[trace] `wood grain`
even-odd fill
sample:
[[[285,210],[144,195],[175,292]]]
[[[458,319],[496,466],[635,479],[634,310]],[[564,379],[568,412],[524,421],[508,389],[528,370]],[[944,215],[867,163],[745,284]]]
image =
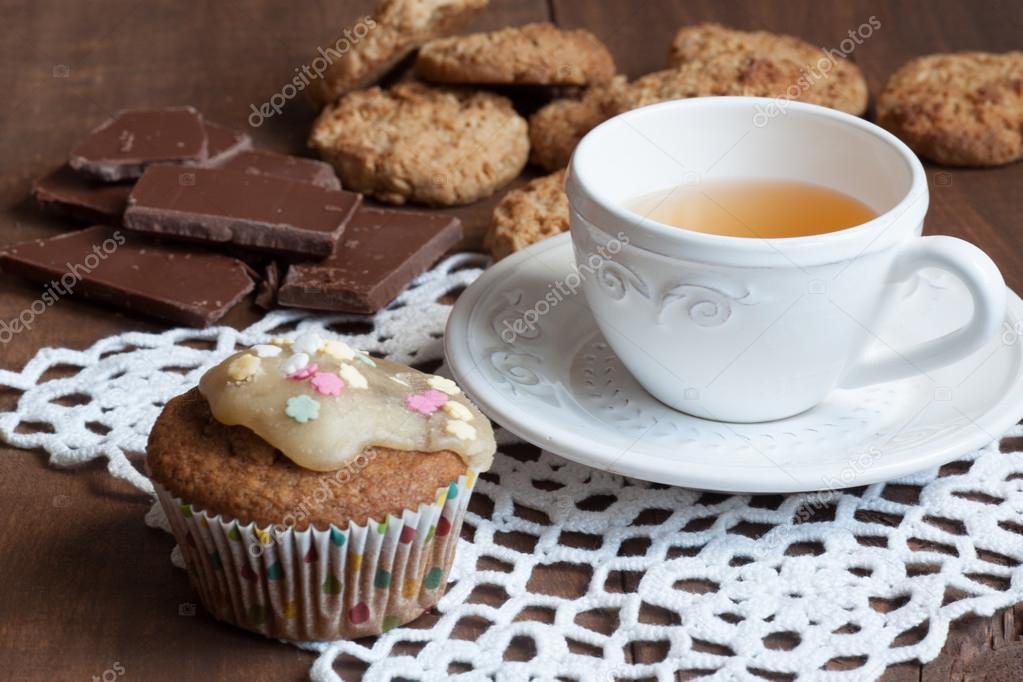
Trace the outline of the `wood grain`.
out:
[[[310,655],[217,623],[204,614],[184,575],[169,564],[170,537],[141,523],[149,501],[93,464],[73,473],[49,469],[42,454],[0,449],[0,498],[6,512],[0,518],[0,678],[15,680],[91,679],[122,665],[127,680],[301,680],[311,661]],[[82,133],[119,108],[193,103],[214,121],[245,128],[250,104],[260,104],[290,79],[294,69],[370,9],[369,1],[207,0],[185,3],[168,0],[97,0],[86,2],[0,0],[6,32],[0,46],[0,74],[6,97],[0,112],[0,194],[5,218],[0,226],[0,245],[55,233],[67,226],[39,214],[24,200],[31,180],[58,164]],[[821,46],[833,46],[873,14],[883,27],[853,53],[875,93],[891,70],[918,54],[961,49],[1019,50],[1023,26],[1023,5],[1009,2],[851,2],[824,4],[807,0],[677,1],[496,0],[473,28],[493,28],[551,18],[563,27],[587,27],[608,43],[622,72],[634,76],[664,67],[670,37],[679,25],[704,20],[797,34]],[[933,196],[926,231],[957,235],[977,243],[994,257],[1012,288],[1023,287],[1023,233],[1018,227],[1023,163],[1004,168],[976,171],[927,167]],[[932,663],[895,665],[883,675],[886,682],[1023,679],[1023,606],[986,617],[968,617],[954,624],[942,655]],[[44,345],[84,348],[102,337],[129,329],[159,331],[161,323],[126,316],[101,306],[65,299],[36,319],[33,329],[0,348],[0,368],[20,368]],[[299,97],[253,133],[259,145],[301,153],[314,111]],[[530,587],[566,597],[586,590],[587,575],[556,565],[535,573]],[[39,288],[4,276],[0,280],[0,319],[10,319],[39,296]],[[497,197],[456,210],[470,230],[469,245],[477,244]],[[630,661],[661,660],[663,645],[655,642],[630,647]],[[616,614],[590,611],[579,623],[600,632],[613,628]],[[227,323],[240,328],[257,319],[259,309],[245,303],[229,315]],[[480,589],[470,599],[496,606],[508,598],[500,590]],[[633,590],[640,576],[619,572],[607,589]],[[340,659],[337,670],[349,680],[366,667],[354,659]],[[468,621],[456,627],[455,638],[474,638],[486,624]],[[508,656],[522,661],[532,655],[531,642],[515,642]],[[672,615],[652,608],[642,612],[643,622],[670,622]],[[528,552],[536,539],[508,536],[506,543]],[[553,613],[533,608],[519,618],[549,622]],[[18,394],[0,391],[0,409],[10,409]],[[477,512],[488,514],[488,501],[480,496],[472,501]],[[510,456],[535,458],[535,450],[522,446]],[[404,642],[398,650],[414,655],[418,645]],[[428,613],[417,625],[428,626],[436,617]],[[628,546],[622,553],[643,552],[643,546]]]

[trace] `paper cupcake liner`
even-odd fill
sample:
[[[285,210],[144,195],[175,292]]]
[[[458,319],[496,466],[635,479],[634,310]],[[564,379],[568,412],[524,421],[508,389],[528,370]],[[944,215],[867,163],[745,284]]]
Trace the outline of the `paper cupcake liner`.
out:
[[[191,580],[207,610],[217,618],[268,637],[302,641],[345,639],[378,634],[413,620],[441,599],[455,554],[460,530],[477,473],[471,468],[455,482],[437,491],[437,500],[380,521],[370,520],[364,525],[349,524],[348,528],[293,530],[244,524],[199,510],[156,484],[156,491],[180,547]]]

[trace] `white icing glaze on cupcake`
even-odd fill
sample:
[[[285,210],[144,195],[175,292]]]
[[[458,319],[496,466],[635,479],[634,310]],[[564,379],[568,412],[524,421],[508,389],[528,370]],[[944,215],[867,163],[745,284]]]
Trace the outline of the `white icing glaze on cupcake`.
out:
[[[496,447],[490,423],[451,380],[421,372],[401,364],[373,358],[340,342],[307,332],[293,340],[275,339],[272,346],[260,346],[235,354],[207,372],[200,381],[199,390],[208,402],[213,416],[222,424],[246,426],[298,465],[316,471],[338,470],[371,446],[426,452],[449,450],[459,455],[468,466],[483,471],[490,467]]]

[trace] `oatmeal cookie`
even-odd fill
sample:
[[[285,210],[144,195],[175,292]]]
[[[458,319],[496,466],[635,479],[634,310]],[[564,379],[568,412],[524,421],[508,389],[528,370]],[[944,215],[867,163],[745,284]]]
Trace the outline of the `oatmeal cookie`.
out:
[[[615,114],[618,100],[625,85],[625,77],[618,76],[608,84],[590,88],[578,99],[567,98],[556,100],[536,111],[529,119],[530,161],[550,171],[566,166],[577,143],[587,132]]]
[[[1023,155],[1023,51],[999,54],[972,52],[930,55],[912,60],[891,76],[877,100],[877,122],[898,136],[920,155],[943,164],[969,166],[992,166],[1019,160]]]
[[[349,46],[347,51],[332,62],[322,77],[312,80],[307,91],[315,103],[324,105],[351,91],[364,87],[374,82],[415,49],[431,40],[450,35],[465,26],[487,5],[488,0],[379,0],[373,16],[365,19],[366,33],[360,38],[358,33],[350,30],[338,41]]]
[[[508,193],[494,209],[489,230],[483,244],[496,261],[532,244],[569,230],[569,204],[564,188],[566,170],[562,169],[549,175],[534,179],[524,186]]]
[[[518,175],[527,160],[529,145],[526,121],[516,113],[508,99],[492,93],[430,87],[416,83],[404,83],[386,91],[376,87],[350,94],[323,111],[313,126],[310,142],[336,169],[346,189],[373,195],[381,201],[394,204],[412,202],[430,205],[451,205],[469,203],[492,193]]]
[[[868,98],[866,82],[858,67],[843,58],[835,57],[797,38],[763,32],[735,31],[716,24],[698,24],[678,31],[669,56],[670,68],[648,74],[628,83],[618,78],[607,85],[590,88],[580,100],[557,100],[538,111],[530,120],[531,160],[549,170],[565,166],[575,146],[585,133],[611,116],[636,108],[668,100],[693,97],[734,95],[785,98],[822,105],[857,115],[865,113]]]
[[[680,29],[672,42],[668,60],[671,67],[682,67],[686,72],[684,89],[710,90],[712,94],[743,94],[786,98],[826,106],[856,115],[862,115],[867,109],[868,93],[866,82],[859,68],[836,52],[828,52],[795,37],[760,31],[738,31],[713,23],[702,23]],[[701,79],[697,74],[704,67],[711,67],[711,72]]]
[[[495,31],[441,39],[430,42],[420,50],[415,63],[415,74],[425,80],[442,83],[554,85],[590,85],[608,82],[613,77],[615,68],[612,56],[602,42],[586,30],[562,30],[550,23],[542,22]]]

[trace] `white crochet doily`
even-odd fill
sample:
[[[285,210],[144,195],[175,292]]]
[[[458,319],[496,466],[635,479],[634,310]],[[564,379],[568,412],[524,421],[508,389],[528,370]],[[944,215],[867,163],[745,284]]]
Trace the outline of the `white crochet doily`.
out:
[[[498,430],[503,454],[477,484],[451,585],[431,626],[402,627],[370,640],[303,645],[319,653],[309,675],[316,681],[341,680],[333,665],[340,655],[367,662],[364,679],[458,679],[547,680],[674,679],[677,671],[702,671],[705,680],[762,680],[765,672],[801,680],[874,680],[893,662],[936,657],[946,638],[950,622],[970,612],[985,615],[1023,599],[1023,452],[1001,452],[997,442],[946,466],[894,482],[839,493],[778,496],[729,496],[649,484],[593,470],[517,444],[508,433]],[[166,400],[194,385],[203,371],[237,348],[301,329],[324,328],[367,350],[407,363],[435,363],[442,358],[442,333],[450,308],[436,300],[471,283],[486,261],[465,253],[446,259],[373,319],[276,310],[249,328],[175,329],[160,334],[126,333],[99,341],[86,351],[44,348],[20,371],[0,370],[0,384],[22,392],[15,412],[0,413],[0,437],[15,447],[45,449],[53,465],[65,467],[105,457],[110,473],[147,492],[153,488],[127,457],[143,452],[149,428]],[[480,633],[475,641],[451,636],[460,620]],[[576,592],[566,596],[547,593],[552,580]],[[58,365],[70,376],[46,380],[45,373]],[[160,525],[160,513],[149,514],[150,523]],[[1006,436],[1023,435],[1019,426]]]

